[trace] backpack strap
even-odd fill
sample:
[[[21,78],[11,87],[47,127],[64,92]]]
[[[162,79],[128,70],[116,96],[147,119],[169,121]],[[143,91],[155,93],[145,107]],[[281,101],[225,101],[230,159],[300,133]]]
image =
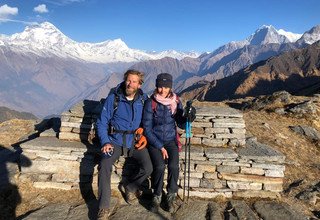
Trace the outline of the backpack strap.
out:
[[[154,97],[152,97],[151,108],[152,106],[152,112],[156,112],[157,103],[154,99]]]
[[[114,96],[113,108],[113,112],[112,117],[114,116],[116,110],[117,110],[120,99],[119,95],[115,93]]]

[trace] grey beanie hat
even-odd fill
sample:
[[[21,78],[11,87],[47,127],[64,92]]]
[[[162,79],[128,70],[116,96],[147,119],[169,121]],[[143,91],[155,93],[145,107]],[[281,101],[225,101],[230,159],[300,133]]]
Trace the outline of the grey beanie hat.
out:
[[[165,87],[172,88],[173,83],[173,79],[171,74],[167,73],[160,73],[157,77],[156,81],[156,85],[157,89],[159,87]]]

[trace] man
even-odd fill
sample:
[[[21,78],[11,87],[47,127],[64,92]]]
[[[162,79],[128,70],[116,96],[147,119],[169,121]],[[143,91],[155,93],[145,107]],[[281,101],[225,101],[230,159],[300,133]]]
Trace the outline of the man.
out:
[[[131,205],[136,199],[136,192],[141,184],[152,172],[152,164],[147,149],[135,149],[134,144],[134,132],[140,127],[144,101],[147,97],[143,93],[140,88],[143,82],[143,73],[135,70],[128,70],[124,75],[124,81],[117,86],[107,97],[100,116],[97,121],[97,127],[99,139],[100,139],[102,156],[99,167],[98,193],[99,207],[98,219],[108,219],[111,193],[111,177],[112,167],[114,163],[121,155],[125,154],[132,157],[137,160],[140,166],[140,169],[138,173],[133,179],[133,181],[124,186],[125,188],[126,201]]]

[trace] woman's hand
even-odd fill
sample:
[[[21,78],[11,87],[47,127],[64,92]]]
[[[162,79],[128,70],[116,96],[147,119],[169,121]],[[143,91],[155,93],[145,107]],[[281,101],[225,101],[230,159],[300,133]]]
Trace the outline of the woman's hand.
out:
[[[169,158],[168,154],[165,148],[163,147],[162,146],[161,151],[162,155],[164,160]]]
[[[112,151],[113,151],[113,146],[110,144],[106,144],[101,148],[101,152],[104,153],[108,153]]]

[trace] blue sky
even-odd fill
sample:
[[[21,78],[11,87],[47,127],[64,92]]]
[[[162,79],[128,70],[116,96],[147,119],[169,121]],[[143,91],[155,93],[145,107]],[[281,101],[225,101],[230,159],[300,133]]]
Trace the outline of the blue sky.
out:
[[[152,51],[160,51],[170,49],[185,51],[193,50],[200,52],[211,51],[224,44],[233,40],[243,40],[264,24],[274,26],[275,28],[301,34],[316,25],[320,24],[320,0],[226,0],[220,1],[206,0],[86,0],[0,0],[0,34],[10,35],[24,30],[25,26],[35,22],[40,23],[48,20],[70,38],[79,42],[100,42],[120,38],[131,48]]]

